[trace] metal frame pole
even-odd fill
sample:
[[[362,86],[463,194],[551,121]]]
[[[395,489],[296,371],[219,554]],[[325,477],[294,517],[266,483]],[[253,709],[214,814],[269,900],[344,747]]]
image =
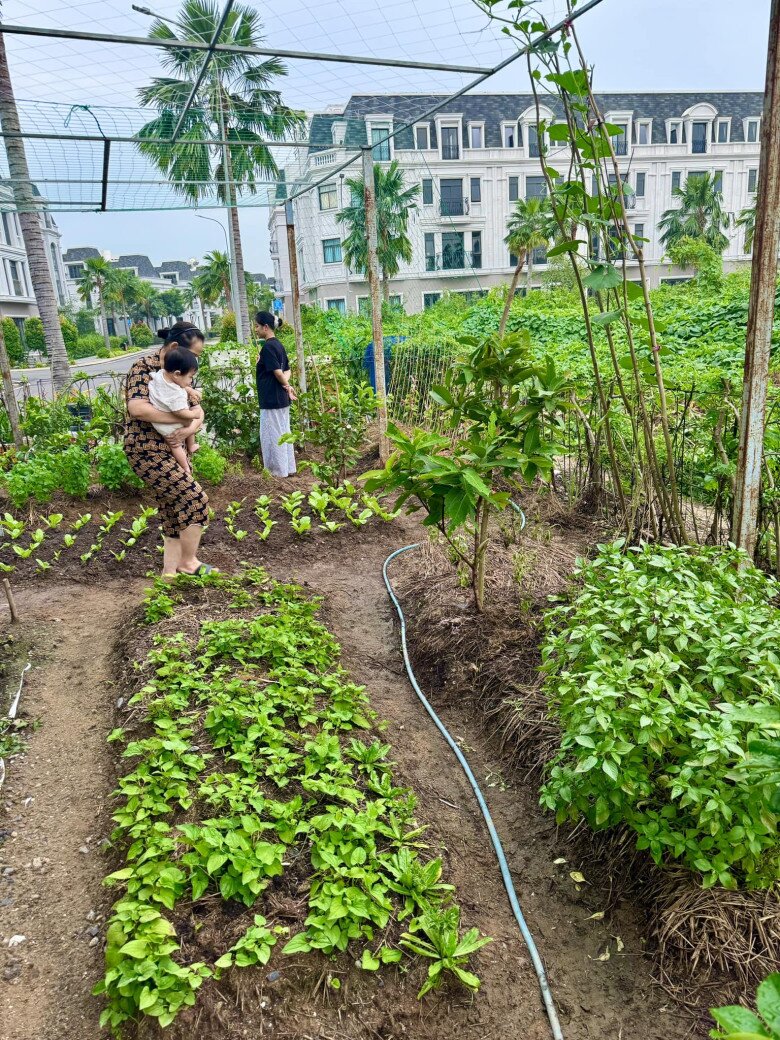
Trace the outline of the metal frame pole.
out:
[[[364,186],[365,219],[367,243],[367,272],[371,306],[374,354],[375,381],[379,437],[379,456],[382,463],[386,462],[389,456],[389,443],[387,433],[388,418],[387,410],[385,374],[384,342],[377,251],[378,239],[376,195],[375,191],[373,154],[371,146],[366,145],[361,148]]]
[[[776,280],[780,245],[780,0],[772,0],[763,114],[751,281],[740,427],[740,436],[735,491],[733,540],[751,556],[755,552],[759,509],[771,343],[775,305]]]
[[[296,355],[298,367],[298,384],[302,393],[307,393],[307,379],[306,375],[301,313],[299,277],[298,272],[295,222],[292,202],[286,202],[285,207],[285,212],[288,254],[288,262],[291,285],[291,303],[293,315],[293,325],[296,348]]]

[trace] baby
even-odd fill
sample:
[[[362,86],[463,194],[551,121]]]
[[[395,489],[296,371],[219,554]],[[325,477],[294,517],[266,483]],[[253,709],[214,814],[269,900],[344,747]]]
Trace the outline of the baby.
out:
[[[185,348],[175,347],[167,352],[164,358],[162,369],[154,373],[149,384],[149,403],[159,410],[171,413],[172,418],[179,421],[168,423],[153,423],[154,428],[163,436],[167,437],[196,418],[197,414],[190,406],[187,391],[192,385],[194,376],[198,368],[198,360],[194,353]],[[184,445],[171,447],[171,451],[177,462],[187,474],[192,474],[188,455],[198,450],[198,445],[193,434],[186,439],[186,451]]]

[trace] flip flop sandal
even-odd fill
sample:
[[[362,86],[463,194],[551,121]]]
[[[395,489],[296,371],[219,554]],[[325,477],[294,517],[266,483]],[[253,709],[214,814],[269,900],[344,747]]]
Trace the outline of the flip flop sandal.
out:
[[[218,568],[208,564],[203,563],[193,572],[189,572],[181,569],[177,569],[177,574],[189,576],[199,576],[214,573],[219,573]]]

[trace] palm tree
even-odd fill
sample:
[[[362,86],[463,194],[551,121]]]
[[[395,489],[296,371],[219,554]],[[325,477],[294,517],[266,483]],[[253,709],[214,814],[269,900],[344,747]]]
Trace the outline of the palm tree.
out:
[[[745,228],[745,252],[748,253],[752,251],[753,241],[755,233],[756,202],[754,201],[752,206],[747,207],[741,211],[739,218],[736,221],[736,225]]]
[[[499,326],[499,337],[504,335],[509,314],[523,266],[527,263],[527,290],[530,289],[533,267],[533,251],[538,248],[547,246],[554,233],[554,223],[549,199],[545,196],[517,200],[507,223],[507,234],[504,240],[512,253],[516,255],[517,261]]]
[[[269,285],[256,281],[248,272],[246,275],[247,293],[248,302],[251,310],[255,312],[264,310],[267,311],[271,309],[274,296],[273,292]]]
[[[203,299],[199,291],[195,276],[192,281],[184,286],[182,291],[185,307],[194,310],[199,310],[201,318],[199,325],[204,332],[208,331],[207,327],[207,318]]]
[[[668,248],[683,238],[704,239],[717,253],[722,254],[728,245],[728,239],[724,232],[729,226],[728,216],[722,210],[722,193],[714,176],[707,173],[688,174],[684,185],[672,188],[672,197],[681,204],[664,212],[659,223],[662,244]]]
[[[374,164],[374,181],[377,215],[377,249],[378,263],[382,273],[383,299],[389,301],[391,278],[398,274],[401,261],[410,262],[412,258],[412,245],[407,233],[410,212],[416,208],[416,200],[420,192],[419,184],[404,189],[403,172],[395,159],[386,170],[379,164]],[[351,269],[360,274],[366,274],[368,260],[364,194],[364,180],[360,179],[347,179],[346,183],[351,193],[351,204],[337,213],[336,220],[346,225],[348,233],[343,243],[344,258]]]
[[[231,284],[230,260],[227,254],[218,250],[206,254],[192,282],[202,299],[209,304],[214,304],[222,300],[231,311],[233,307]]]
[[[185,301],[183,291],[179,288],[174,286],[169,289],[163,290],[160,294],[160,303],[165,316],[177,319],[181,316],[185,308]]]
[[[106,308],[106,296],[109,283],[116,270],[103,256],[88,258],[84,263],[84,271],[78,283],[78,290],[80,298],[88,305],[92,305],[94,295],[97,294],[103,336],[106,350],[110,350],[110,344]]]
[[[131,270],[113,268],[108,276],[104,292],[105,303],[118,305],[122,315],[127,317],[140,289],[140,280]],[[127,321],[127,331],[128,341],[132,346],[132,335],[130,322]]]
[[[161,316],[161,292],[147,280],[139,279],[134,301],[139,312],[145,316],[151,330],[155,331],[154,318]]]
[[[3,132],[10,179],[26,252],[35,297],[44,332],[47,351],[49,355],[53,389],[59,392],[70,380],[70,367],[59,318],[56,296],[41,226],[41,198],[37,197],[31,181],[10,74],[3,33],[0,33],[0,126]]]
[[[283,105],[280,93],[269,86],[287,71],[285,65],[275,57],[260,63],[250,54],[215,52],[182,126],[179,144],[172,146],[143,142],[144,138],[170,138],[197,82],[203,61],[203,52],[186,48],[165,48],[160,60],[174,75],[155,79],[138,93],[142,104],[156,108],[159,115],[142,128],[140,149],[168,176],[175,189],[193,201],[213,194],[215,186],[218,197],[228,209],[232,256],[237,268],[238,305],[246,334],[250,330],[237,202],[241,191],[257,192],[258,181],[271,180],[278,176],[278,168],[266,140],[283,139],[304,124],[305,116]],[[176,25],[183,39],[212,43],[219,26],[222,11],[216,0],[184,0]],[[258,47],[263,41],[261,18],[256,10],[237,3],[227,17],[218,42],[245,47]],[[156,20],[148,33],[153,39],[175,40],[175,33],[164,21]],[[215,143],[224,140],[231,142],[225,146]]]

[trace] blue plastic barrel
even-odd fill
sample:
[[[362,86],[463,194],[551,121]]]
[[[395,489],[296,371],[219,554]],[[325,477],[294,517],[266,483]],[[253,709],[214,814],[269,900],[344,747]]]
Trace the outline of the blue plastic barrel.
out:
[[[404,341],[406,337],[400,336],[386,336],[383,341],[384,347],[385,375],[385,382],[386,390],[390,390],[391,376],[392,349],[394,345]],[[374,351],[374,345],[372,341],[366,348],[363,360],[363,366],[373,390],[376,391]]]

